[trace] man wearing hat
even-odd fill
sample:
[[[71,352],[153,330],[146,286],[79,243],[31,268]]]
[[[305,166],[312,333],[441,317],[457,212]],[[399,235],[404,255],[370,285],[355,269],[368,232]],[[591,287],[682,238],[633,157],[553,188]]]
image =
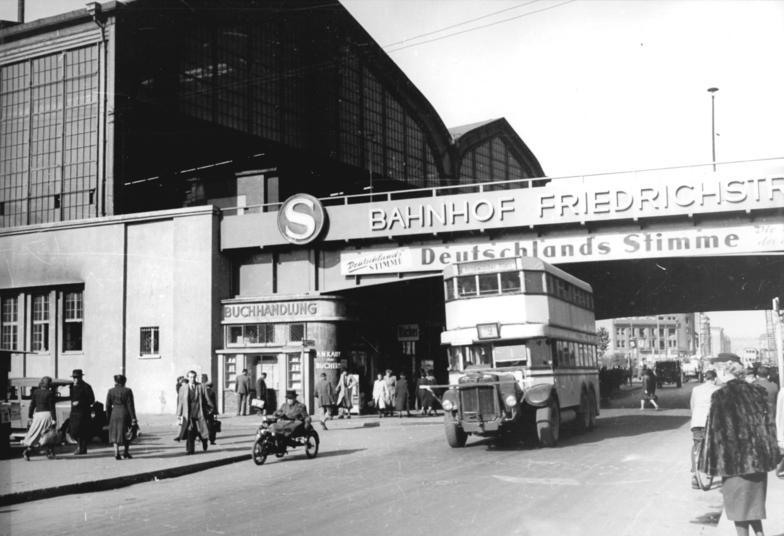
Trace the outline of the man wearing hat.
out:
[[[91,409],[95,399],[93,391],[90,385],[83,381],[83,373],[82,369],[74,369],[72,373],[73,383],[70,388],[71,410],[69,420],[70,434],[73,439],[77,441],[78,446],[73,455],[79,455],[86,454],[87,450],[87,445],[93,434],[93,428],[91,420]]]
[[[286,390],[286,401],[274,414],[279,420],[270,427],[273,433],[282,435],[286,439],[290,438],[294,433],[299,433],[305,424],[310,424],[310,418],[306,406],[297,400],[297,392],[294,390]]]

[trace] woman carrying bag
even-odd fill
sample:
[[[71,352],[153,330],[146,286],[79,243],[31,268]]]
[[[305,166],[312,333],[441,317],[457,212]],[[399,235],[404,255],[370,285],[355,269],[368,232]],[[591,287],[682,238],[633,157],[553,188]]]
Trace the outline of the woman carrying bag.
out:
[[[39,387],[32,392],[29,410],[29,416],[32,420],[23,442],[26,447],[23,453],[25,460],[29,461],[34,447],[46,447],[46,455],[49,460],[55,457],[53,448],[56,441],[55,395],[51,388],[52,380],[50,376],[44,376],[39,383]],[[51,436],[54,431],[54,437]]]
[[[114,376],[115,386],[108,391],[106,401],[106,409],[109,416],[109,442],[114,444],[115,460],[130,459],[129,446],[132,435],[128,433],[131,428],[137,425],[133,395],[132,389],[125,387],[126,377],[120,374]],[[122,457],[120,456],[119,447],[120,442],[125,447]]]

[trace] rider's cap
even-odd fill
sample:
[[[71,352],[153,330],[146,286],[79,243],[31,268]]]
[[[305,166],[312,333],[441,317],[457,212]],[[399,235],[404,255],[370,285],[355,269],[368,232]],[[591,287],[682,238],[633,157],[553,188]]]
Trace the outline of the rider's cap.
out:
[[[286,398],[291,398],[296,399],[297,395],[297,392],[294,390],[287,390],[286,393]]]

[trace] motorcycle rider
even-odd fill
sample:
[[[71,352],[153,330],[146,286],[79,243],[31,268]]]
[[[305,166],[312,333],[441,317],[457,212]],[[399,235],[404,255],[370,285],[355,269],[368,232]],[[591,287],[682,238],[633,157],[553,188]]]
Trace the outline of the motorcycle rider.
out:
[[[275,435],[279,442],[287,442],[293,436],[301,435],[304,431],[305,427],[310,425],[310,418],[306,406],[297,400],[297,392],[294,390],[286,390],[286,401],[273,415],[279,419],[270,426],[270,431]]]

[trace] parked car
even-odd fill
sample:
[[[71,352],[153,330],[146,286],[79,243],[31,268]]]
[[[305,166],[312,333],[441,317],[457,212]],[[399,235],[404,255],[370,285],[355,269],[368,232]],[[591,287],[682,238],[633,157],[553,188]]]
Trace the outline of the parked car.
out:
[[[31,395],[41,382],[41,377],[27,377],[25,378],[10,378],[8,398],[10,407],[11,441],[20,441],[25,437],[31,420],[28,415],[31,402]],[[70,387],[73,381],[69,379],[52,379],[52,386],[56,395],[55,412],[58,429],[67,442],[76,443],[69,435],[70,424],[69,420],[71,408],[70,397]],[[94,428],[93,437],[99,437],[102,442],[108,442],[108,425],[103,406],[100,402],[95,402],[92,408],[92,421]]]
[[[682,387],[683,375],[680,360],[660,360],[655,363],[654,373],[655,373],[657,381],[657,386],[660,387],[665,383],[675,383],[678,388]]]

